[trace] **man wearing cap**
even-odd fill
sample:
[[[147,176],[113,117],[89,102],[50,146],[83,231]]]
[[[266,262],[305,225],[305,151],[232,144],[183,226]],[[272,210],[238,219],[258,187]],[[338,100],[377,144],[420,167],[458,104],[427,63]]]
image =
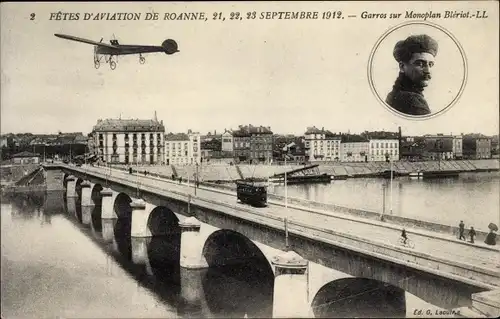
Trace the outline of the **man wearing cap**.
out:
[[[399,112],[409,115],[426,115],[432,113],[423,95],[423,90],[428,84],[431,77],[431,69],[434,65],[434,59],[437,54],[438,48],[437,42],[429,36],[425,35],[413,35],[404,40],[397,42],[393,51],[393,55],[399,65],[399,75],[395,82],[393,89],[388,95],[386,99],[386,103]]]

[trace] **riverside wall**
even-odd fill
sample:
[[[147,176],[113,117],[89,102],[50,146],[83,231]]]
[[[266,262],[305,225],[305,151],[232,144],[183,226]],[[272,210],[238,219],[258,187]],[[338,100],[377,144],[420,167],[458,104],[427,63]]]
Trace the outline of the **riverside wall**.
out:
[[[155,174],[170,177],[174,174],[176,178],[182,177],[186,181],[188,177],[193,180],[197,172],[200,181],[221,182],[233,181],[238,179],[247,178],[266,178],[273,175],[282,173],[303,167],[305,165],[277,165],[259,164],[255,165],[245,164],[231,165],[222,163],[208,164],[202,164],[197,167],[193,165],[137,166],[133,166],[133,169],[141,172],[147,171],[151,174]],[[423,171],[434,171],[443,170],[461,172],[472,172],[495,171],[500,170],[500,161],[497,159],[485,159],[483,160],[458,160],[415,162],[398,161],[393,163],[392,169],[399,174],[403,175],[407,175],[412,172]],[[318,168],[320,173],[324,173],[336,176],[343,176],[352,178],[359,177],[374,177],[378,174],[391,169],[391,164],[384,162],[370,162],[366,163],[360,162],[318,162]],[[126,169],[124,165],[117,166],[117,168]]]
[[[199,184],[226,190],[235,190],[235,186],[232,182],[238,179],[252,177],[263,178],[299,168],[304,165],[245,165],[209,164],[198,167]],[[393,162],[393,169],[403,174],[413,171],[430,171],[439,169],[466,172],[499,171],[499,159],[486,159],[484,160],[466,160],[415,162]],[[334,175],[347,175],[351,177],[365,177],[370,174],[376,174],[391,168],[389,163],[376,162],[362,163],[319,163],[319,172]],[[381,221],[381,212],[370,211],[331,204],[314,202],[304,199],[287,197],[289,203],[321,210],[331,211],[349,216]],[[383,219],[386,223],[409,228],[417,228],[450,235],[458,237],[458,227],[386,214]],[[169,178],[174,174],[177,180],[180,176],[186,182],[188,174],[193,182],[196,170],[195,166],[181,165],[175,165],[175,169],[169,166],[146,166],[132,167],[140,172],[147,171],[149,175],[156,177]],[[487,234],[487,224],[476,228],[477,235],[476,241],[484,241]],[[268,194],[269,200],[284,201],[284,197],[273,194]],[[126,166],[117,166],[116,168],[127,170]]]
[[[287,202],[292,205],[296,205],[338,214],[366,219],[376,221],[381,221],[382,212],[372,211],[343,206],[327,203],[316,202],[304,199],[291,197],[287,197]],[[383,221],[389,224],[407,228],[413,228],[425,230],[451,235],[458,238],[459,229],[455,226],[441,224],[425,221],[404,217],[384,214]],[[169,166],[134,166],[133,171],[139,171],[153,177],[171,179],[174,171],[179,171],[188,174],[186,167],[180,166],[174,170]],[[201,185],[235,192],[236,186],[232,181],[239,179],[238,173],[228,173],[226,179],[206,180],[201,176],[199,181]],[[487,234],[487,225],[476,227],[477,236],[476,241],[484,241]],[[268,199],[280,202],[284,202],[284,197],[272,193],[268,193]],[[495,165],[490,162],[481,162],[481,167],[494,170]],[[115,165],[113,168],[128,171],[129,167],[124,165]],[[275,169],[275,167],[268,167],[259,169],[259,174],[263,174],[268,170]],[[225,166],[215,165],[211,167],[215,172],[223,169]],[[279,172],[290,167],[275,166],[279,168]],[[185,182],[188,179],[183,176]],[[21,191],[28,190],[22,189]]]
[[[317,202],[287,196],[287,203],[294,205],[330,212],[334,212],[342,215],[356,217],[376,221],[381,221],[382,212],[378,212],[353,208],[333,204]],[[458,238],[459,232],[459,228],[454,226],[441,224],[425,221],[404,217],[384,214],[383,217],[384,222],[392,225],[399,226],[403,228],[415,228],[450,235]],[[231,183],[219,184],[215,183],[204,182],[200,184],[224,190],[228,190],[235,191],[236,187]],[[482,242],[484,241],[488,233],[485,229],[487,229],[487,224],[482,227],[476,227],[477,236],[474,240]],[[284,196],[268,193],[268,199],[280,202],[284,202]]]

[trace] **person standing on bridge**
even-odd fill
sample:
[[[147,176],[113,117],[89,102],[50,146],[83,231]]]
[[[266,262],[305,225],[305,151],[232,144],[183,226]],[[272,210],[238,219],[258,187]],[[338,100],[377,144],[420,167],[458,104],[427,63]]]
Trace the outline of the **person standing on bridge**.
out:
[[[473,227],[471,225],[471,227],[468,234],[469,234],[470,238],[470,242],[473,243],[474,243],[474,238],[476,235],[476,233]]]
[[[405,246],[408,238],[407,237],[406,230],[403,228],[401,235],[401,236],[403,239],[403,243]]]
[[[459,228],[459,240],[466,240],[465,236],[464,235],[465,230],[465,226],[463,222],[464,221],[460,221]]]
[[[484,242],[488,245],[496,245],[496,233],[494,233],[494,230],[490,230],[490,231],[486,238]]]

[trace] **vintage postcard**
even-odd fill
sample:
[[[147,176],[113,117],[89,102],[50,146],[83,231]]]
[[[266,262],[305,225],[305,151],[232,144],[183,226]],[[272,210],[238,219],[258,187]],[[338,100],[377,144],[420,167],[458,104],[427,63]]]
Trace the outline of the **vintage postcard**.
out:
[[[500,219],[499,109],[499,1],[205,1],[201,2],[4,2],[0,4],[1,98],[1,306],[2,318],[64,317],[69,318],[250,318],[397,317],[423,318],[498,317],[500,313],[500,247],[497,236]]]

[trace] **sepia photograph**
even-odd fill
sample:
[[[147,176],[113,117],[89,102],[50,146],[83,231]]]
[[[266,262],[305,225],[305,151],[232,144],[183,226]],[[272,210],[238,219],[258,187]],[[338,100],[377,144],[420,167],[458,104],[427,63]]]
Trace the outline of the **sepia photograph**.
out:
[[[497,318],[500,314],[500,247],[497,228],[500,223],[499,78],[499,6],[492,1],[254,1],[130,2],[1,2],[0,7],[0,142],[1,318]]]

